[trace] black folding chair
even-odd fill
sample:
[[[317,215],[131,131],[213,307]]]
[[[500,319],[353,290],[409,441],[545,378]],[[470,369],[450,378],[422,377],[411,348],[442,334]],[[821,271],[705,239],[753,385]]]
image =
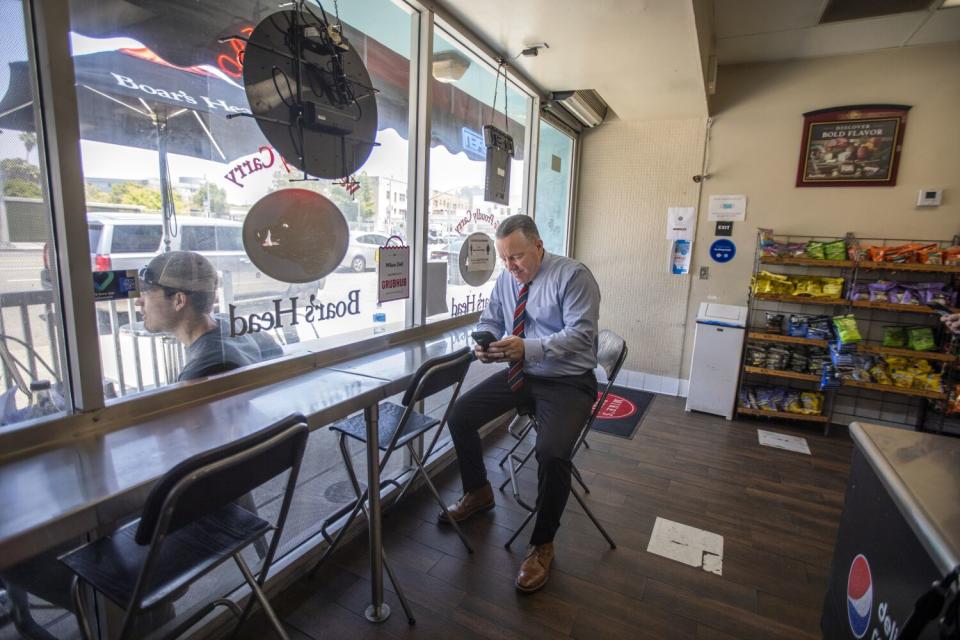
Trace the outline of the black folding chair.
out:
[[[474,357],[468,347],[455,352],[428,360],[419,367],[407,388],[400,405],[390,402],[379,403],[378,447],[383,453],[380,459],[380,471],[384,470],[392,453],[405,445],[417,467],[402,485],[395,480],[388,479],[381,482],[381,489],[392,484],[400,489],[394,504],[401,499],[418,475],[422,475],[426,484],[445,513],[447,507],[422,465],[430,457],[446,422],[450,411],[457,399],[465,376]],[[320,531],[330,545],[312,570],[311,576],[333,551],[361,509],[367,517],[366,502],[369,488],[362,489],[352,464],[347,438],[352,438],[366,444],[366,426],[363,414],[332,424],[330,429],[339,433],[339,445],[349,478],[358,499],[325,519]],[[454,387],[453,393],[441,420],[432,418],[412,409],[419,401],[450,387]],[[405,597],[384,555],[383,564],[411,624],[414,619]],[[419,456],[414,446],[415,438],[438,425],[424,456]],[[347,519],[334,539],[327,533],[330,526],[348,513]],[[450,518],[456,532],[468,551],[472,553],[473,549],[457,523]]]
[[[583,427],[571,455],[572,462],[581,446],[586,446],[586,438],[596,418],[611,390],[627,355],[628,349],[624,340],[612,331],[603,329],[598,335],[598,362],[607,376],[607,382]],[[538,426],[534,414],[525,414],[517,417],[528,421],[517,434],[518,441],[499,463],[509,462],[508,476],[499,487],[500,492],[510,483],[514,500],[529,512],[524,520],[505,545],[508,548],[537,512],[537,508],[523,500],[519,490],[516,477],[535,451],[533,446],[521,457],[516,450],[532,429],[536,430]],[[613,550],[616,545],[585,503],[577,488],[571,485],[571,493],[606,540]],[[583,488],[585,494],[590,492],[575,464],[572,463],[572,476]]]
[[[181,462],[162,477],[149,493],[141,518],[100,539],[66,554],[60,558],[77,576],[73,591],[83,629],[89,628],[81,598],[80,583],[86,583],[125,610],[119,638],[129,637],[138,614],[179,596],[188,586],[232,557],[253,593],[244,611],[228,598],[217,599],[187,618],[165,637],[177,637],[219,605],[228,607],[238,618],[238,630],[258,601],[280,638],[288,637],[261,589],[277,550],[292,499],[308,435],[305,417],[296,413],[258,432]],[[237,505],[235,500],[289,469],[289,474],[280,512],[275,526]],[[257,579],[239,552],[272,530],[274,531]]]

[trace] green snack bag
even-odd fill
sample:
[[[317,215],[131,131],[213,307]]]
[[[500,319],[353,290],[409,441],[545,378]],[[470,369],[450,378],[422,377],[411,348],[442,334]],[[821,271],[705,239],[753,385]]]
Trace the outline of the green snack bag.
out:
[[[929,327],[912,327],[907,329],[908,343],[908,348],[918,351],[932,351],[936,346],[933,330]]]
[[[847,250],[845,240],[837,240],[824,244],[824,250],[825,258],[829,260],[843,260],[847,259]]]
[[[862,338],[858,330],[855,316],[849,314],[847,315],[837,316],[833,318],[833,323],[839,339],[842,344],[849,344],[859,342]]]
[[[904,327],[894,326],[884,327],[882,346],[894,348],[904,348],[906,345],[906,331]]]
[[[816,259],[825,259],[824,247],[824,243],[819,241],[812,241],[812,240],[807,243],[805,251],[806,257]]]

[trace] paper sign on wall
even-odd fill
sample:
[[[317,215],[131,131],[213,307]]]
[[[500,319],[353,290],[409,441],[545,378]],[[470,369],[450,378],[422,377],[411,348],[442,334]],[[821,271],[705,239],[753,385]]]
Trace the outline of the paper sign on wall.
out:
[[[386,302],[406,298],[410,296],[409,282],[410,250],[408,246],[384,246],[379,248],[379,258],[377,264],[378,290],[378,302]]]
[[[746,212],[747,200],[746,195],[715,195],[709,197],[709,209],[708,220],[713,221],[744,221]]]
[[[495,259],[496,253],[492,242],[487,234],[475,233],[469,236],[467,240],[468,246],[468,250],[467,267],[469,272],[488,271],[493,271],[495,264]]]
[[[696,212],[694,207],[669,207],[668,210],[666,236],[666,240],[693,240],[696,226]]]

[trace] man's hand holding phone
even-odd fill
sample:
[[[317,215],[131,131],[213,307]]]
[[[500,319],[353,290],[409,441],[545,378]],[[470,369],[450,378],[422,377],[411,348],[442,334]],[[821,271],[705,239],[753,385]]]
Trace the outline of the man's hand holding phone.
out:
[[[524,359],[524,344],[522,338],[515,336],[509,336],[498,341],[490,331],[478,331],[471,333],[472,337],[477,344],[475,348],[475,354],[480,361],[485,363],[498,362],[515,362]]]

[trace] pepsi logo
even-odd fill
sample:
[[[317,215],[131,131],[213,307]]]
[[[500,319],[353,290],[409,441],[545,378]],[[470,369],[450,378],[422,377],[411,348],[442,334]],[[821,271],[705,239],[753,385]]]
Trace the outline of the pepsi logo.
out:
[[[863,554],[858,554],[852,561],[848,575],[847,588],[847,605],[848,619],[852,633],[858,639],[863,637],[867,632],[871,618],[873,595],[872,575],[868,561]]]
[[[613,420],[626,418],[636,414],[637,408],[635,404],[626,398],[612,393],[609,393],[601,409],[597,415],[597,419]],[[598,392],[598,402],[602,393]]]

